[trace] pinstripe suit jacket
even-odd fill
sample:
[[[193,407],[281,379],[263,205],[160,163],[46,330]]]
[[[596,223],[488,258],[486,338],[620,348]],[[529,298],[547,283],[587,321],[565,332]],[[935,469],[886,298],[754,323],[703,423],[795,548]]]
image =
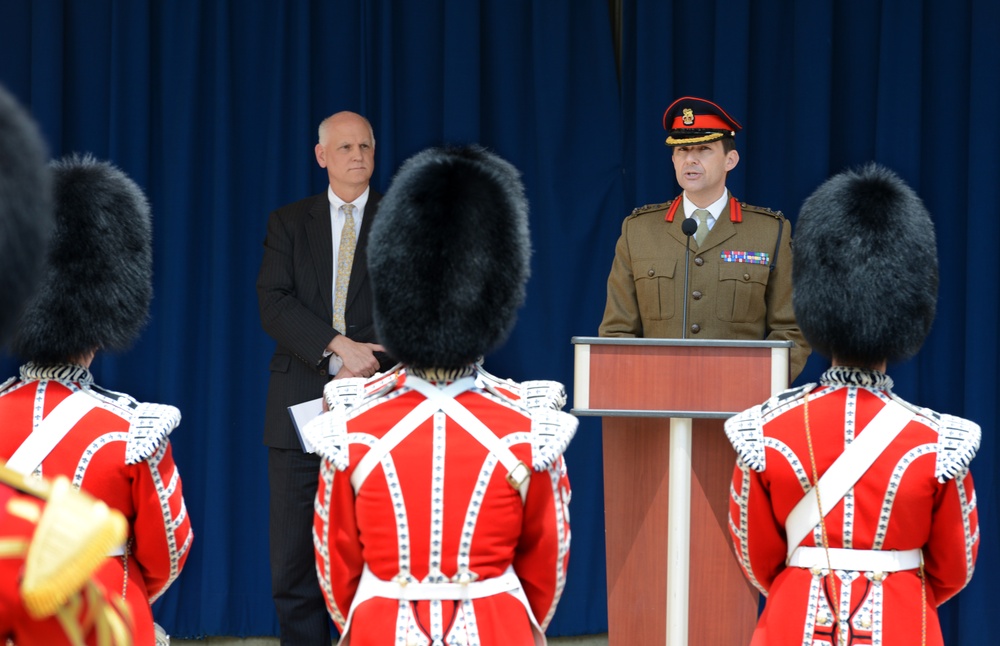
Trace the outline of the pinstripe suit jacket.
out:
[[[320,397],[328,379],[328,359],[323,354],[327,346],[337,333],[332,327],[333,257],[331,222],[328,197],[325,192],[284,206],[270,213],[257,287],[260,315],[263,328],[278,344],[270,362],[270,376],[265,417],[264,444],[271,447],[289,449],[302,448],[287,410],[289,406]],[[381,196],[372,189],[366,205],[355,252],[345,308],[346,335],[354,341],[377,342],[372,312],[372,297],[367,268],[367,240]],[[394,364],[388,356],[379,355],[381,369],[387,369]]]

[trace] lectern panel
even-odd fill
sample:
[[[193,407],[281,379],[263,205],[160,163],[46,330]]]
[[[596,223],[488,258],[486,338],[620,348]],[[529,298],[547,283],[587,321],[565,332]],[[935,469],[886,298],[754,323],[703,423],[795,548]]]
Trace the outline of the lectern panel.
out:
[[[716,411],[738,412],[766,400],[771,394],[770,372],[771,366],[770,353],[762,353],[759,349],[738,347],[695,347],[616,345],[591,345],[590,350],[590,409]]]

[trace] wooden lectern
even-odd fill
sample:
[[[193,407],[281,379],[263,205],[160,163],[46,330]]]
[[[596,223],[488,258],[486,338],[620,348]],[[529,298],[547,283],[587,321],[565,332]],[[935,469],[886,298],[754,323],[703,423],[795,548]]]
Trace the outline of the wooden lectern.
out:
[[[609,646],[739,645],[749,643],[757,619],[758,593],[743,576],[732,549],[728,529],[729,489],[736,456],[722,431],[725,419],[788,388],[790,342],[575,337],[574,415],[602,417],[609,628]]]

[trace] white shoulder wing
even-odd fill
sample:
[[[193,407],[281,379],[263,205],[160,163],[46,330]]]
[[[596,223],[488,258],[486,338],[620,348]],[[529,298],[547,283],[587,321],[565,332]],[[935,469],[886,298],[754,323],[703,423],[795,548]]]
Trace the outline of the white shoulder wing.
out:
[[[979,425],[969,420],[951,415],[936,413],[925,408],[922,412],[937,425],[938,437],[938,447],[935,474],[939,481],[943,482],[963,476],[968,469],[979,448],[981,440],[981,430]]]
[[[532,428],[531,437],[533,470],[538,471],[543,471],[555,464],[565,451],[576,432],[579,422],[577,418],[568,413],[550,408],[532,408],[528,409],[532,420]]]
[[[126,446],[126,464],[136,464],[147,459],[157,451],[162,443],[166,442],[171,431],[179,425],[181,418],[181,412],[175,407],[170,405],[151,403],[138,403],[132,411],[128,438]]]

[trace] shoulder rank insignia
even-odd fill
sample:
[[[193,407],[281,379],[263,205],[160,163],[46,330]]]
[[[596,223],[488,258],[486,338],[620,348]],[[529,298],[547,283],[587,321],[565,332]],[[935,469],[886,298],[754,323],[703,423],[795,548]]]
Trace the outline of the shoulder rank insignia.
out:
[[[776,211],[766,207],[751,205],[744,202],[740,202],[740,206],[742,211],[769,216],[776,219],[785,219],[783,213],[780,211]]]
[[[529,408],[529,414],[532,420],[532,428],[531,437],[533,470],[538,471],[543,471],[555,464],[566,449],[576,432],[579,422],[577,418],[568,413],[548,408]]]
[[[152,456],[166,440],[172,430],[179,425],[181,418],[181,412],[175,406],[152,403],[138,403],[132,411],[128,438],[126,448],[126,464],[136,464]]]
[[[653,211],[663,210],[669,208],[674,201],[674,199],[663,203],[650,204],[634,208],[628,217],[632,217]]]
[[[922,412],[930,418],[938,433],[938,448],[936,460],[935,475],[940,482],[962,477],[968,469],[980,445],[981,437],[981,430],[978,424],[966,419],[950,415],[936,413],[925,408]]]

